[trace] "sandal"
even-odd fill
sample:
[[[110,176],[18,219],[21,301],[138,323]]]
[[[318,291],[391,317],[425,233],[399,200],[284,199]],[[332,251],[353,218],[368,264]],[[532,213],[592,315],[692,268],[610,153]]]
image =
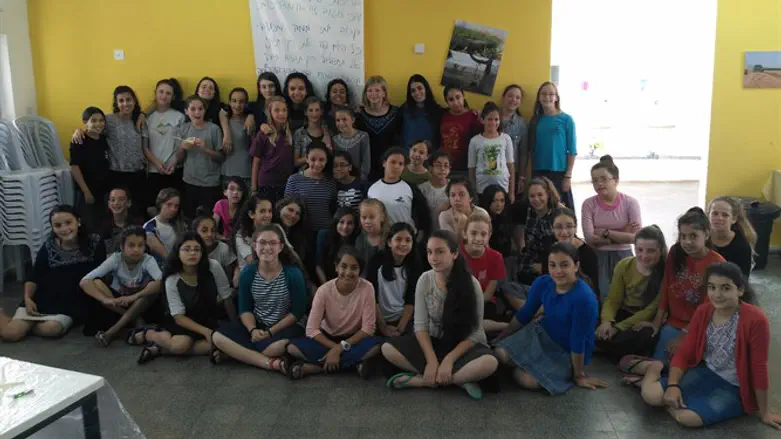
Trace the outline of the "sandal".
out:
[[[463,388],[472,399],[477,400],[481,400],[483,397],[483,393],[481,388],[478,383],[471,382],[467,382],[459,386],[459,387]]]
[[[213,331],[210,337],[210,341],[211,349],[209,355],[209,360],[211,364],[216,366],[221,363],[222,357],[223,352],[215,345],[213,341],[214,331]]]
[[[619,364],[619,369],[626,374],[631,375],[640,375],[633,371],[641,364],[647,361],[655,361],[653,358],[644,356],[636,355],[626,355],[620,359]]]
[[[110,342],[106,337],[106,335],[104,331],[98,331],[95,335],[94,337],[99,344],[104,348],[110,347],[109,346]]]
[[[142,350],[137,362],[140,366],[141,365],[145,364],[160,356],[162,352],[161,348],[155,343],[152,343],[145,346]]]
[[[267,365],[267,370],[272,371],[278,371],[284,375],[288,375],[288,360],[284,357],[275,357],[268,360]]]
[[[415,373],[406,372],[402,372],[394,375],[389,378],[386,383],[386,387],[390,389],[401,389],[409,387],[408,384],[416,375]]]
[[[298,360],[293,362],[289,367],[287,373],[288,378],[293,381],[303,379],[304,375],[303,369],[305,364],[303,361]]]
[[[127,335],[126,342],[128,345],[135,346],[145,345],[148,343],[147,338],[147,332],[154,329],[150,327],[137,327],[130,330]],[[142,338],[141,342],[136,341],[136,336],[141,333]]]

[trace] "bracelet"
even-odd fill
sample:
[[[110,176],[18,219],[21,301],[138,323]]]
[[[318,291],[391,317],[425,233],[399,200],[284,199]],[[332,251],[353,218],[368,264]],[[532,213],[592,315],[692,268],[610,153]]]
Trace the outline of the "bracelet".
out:
[[[271,332],[271,328],[269,328],[265,331],[268,333],[269,337],[272,337],[273,335],[272,330]]]
[[[571,179],[573,177],[565,175],[564,176],[563,178],[567,179]]]
[[[680,391],[680,385],[678,384],[669,384],[668,382],[667,387],[667,388],[674,387],[674,388],[678,388]]]
[[[255,327],[249,330],[249,335],[252,336],[252,335],[255,330],[259,330],[259,328]]]

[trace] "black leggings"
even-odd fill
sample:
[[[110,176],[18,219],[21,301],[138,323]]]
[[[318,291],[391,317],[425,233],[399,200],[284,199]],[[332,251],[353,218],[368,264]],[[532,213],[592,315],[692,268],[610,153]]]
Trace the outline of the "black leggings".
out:
[[[185,188],[182,203],[185,215],[188,220],[193,220],[196,216],[196,211],[198,207],[203,206],[205,215],[211,216],[214,205],[221,197],[220,186],[208,187],[202,187],[183,183]]]
[[[611,340],[604,340],[596,339],[595,342],[598,349],[605,355],[615,362],[619,361],[621,357],[632,354],[649,356],[654,345],[653,330],[650,328],[644,328],[640,331],[636,331],[631,328],[627,329],[619,332]],[[615,321],[619,322],[631,316],[631,313],[623,309],[618,311]]]

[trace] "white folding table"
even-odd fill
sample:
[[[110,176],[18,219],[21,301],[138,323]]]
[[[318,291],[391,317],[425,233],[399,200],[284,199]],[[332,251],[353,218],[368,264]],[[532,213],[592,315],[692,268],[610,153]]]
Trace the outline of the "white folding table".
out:
[[[0,439],[13,438],[26,438],[76,409],[81,408],[84,428],[84,435],[86,439],[100,438],[101,434],[97,395],[97,391],[105,385],[105,381],[102,377],[39,365],[0,356]],[[28,390],[33,390],[28,394],[16,398],[12,396]]]

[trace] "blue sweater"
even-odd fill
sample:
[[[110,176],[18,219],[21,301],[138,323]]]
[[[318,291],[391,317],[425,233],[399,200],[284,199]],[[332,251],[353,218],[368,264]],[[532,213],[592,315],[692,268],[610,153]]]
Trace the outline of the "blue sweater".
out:
[[[291,298],[291,306],[290,313],[299,319],[305,314],[308,301],[307,296],[307,289],[303,274],[300,268],[295,265],[283,265],[283,271],[288,284],[288,288]],[[242,270],[239,278],[238,307],[239,315],[246,313],[253,313],[254,309],[254,301],[252,293],[252,284],[258,269],[258,263],[255,261],[245,266]]]
[[[572,353],[585,355],[584,363],[588,364],[594,345],[594,332],[596,327],[598,312],[598,304],[595,295],[590,288],[583,280],[579,279],[576,284],[569,292],[562,294],[556,293],[556,285],[550,275],[544,275],[537,278],[531,286],[526,303],[516,314],[516,319],[523,325],[529,323],[540,307],[544,305],[544,316],[540,323],[550,337],[564,349]]]
[[[541,116],[536,123],[535,145],[532,145],[534,157],[533,170],[538,171],[566,172],[568,156],[577,156],[575,124],[571,116],[563,112],[554,116]]]

